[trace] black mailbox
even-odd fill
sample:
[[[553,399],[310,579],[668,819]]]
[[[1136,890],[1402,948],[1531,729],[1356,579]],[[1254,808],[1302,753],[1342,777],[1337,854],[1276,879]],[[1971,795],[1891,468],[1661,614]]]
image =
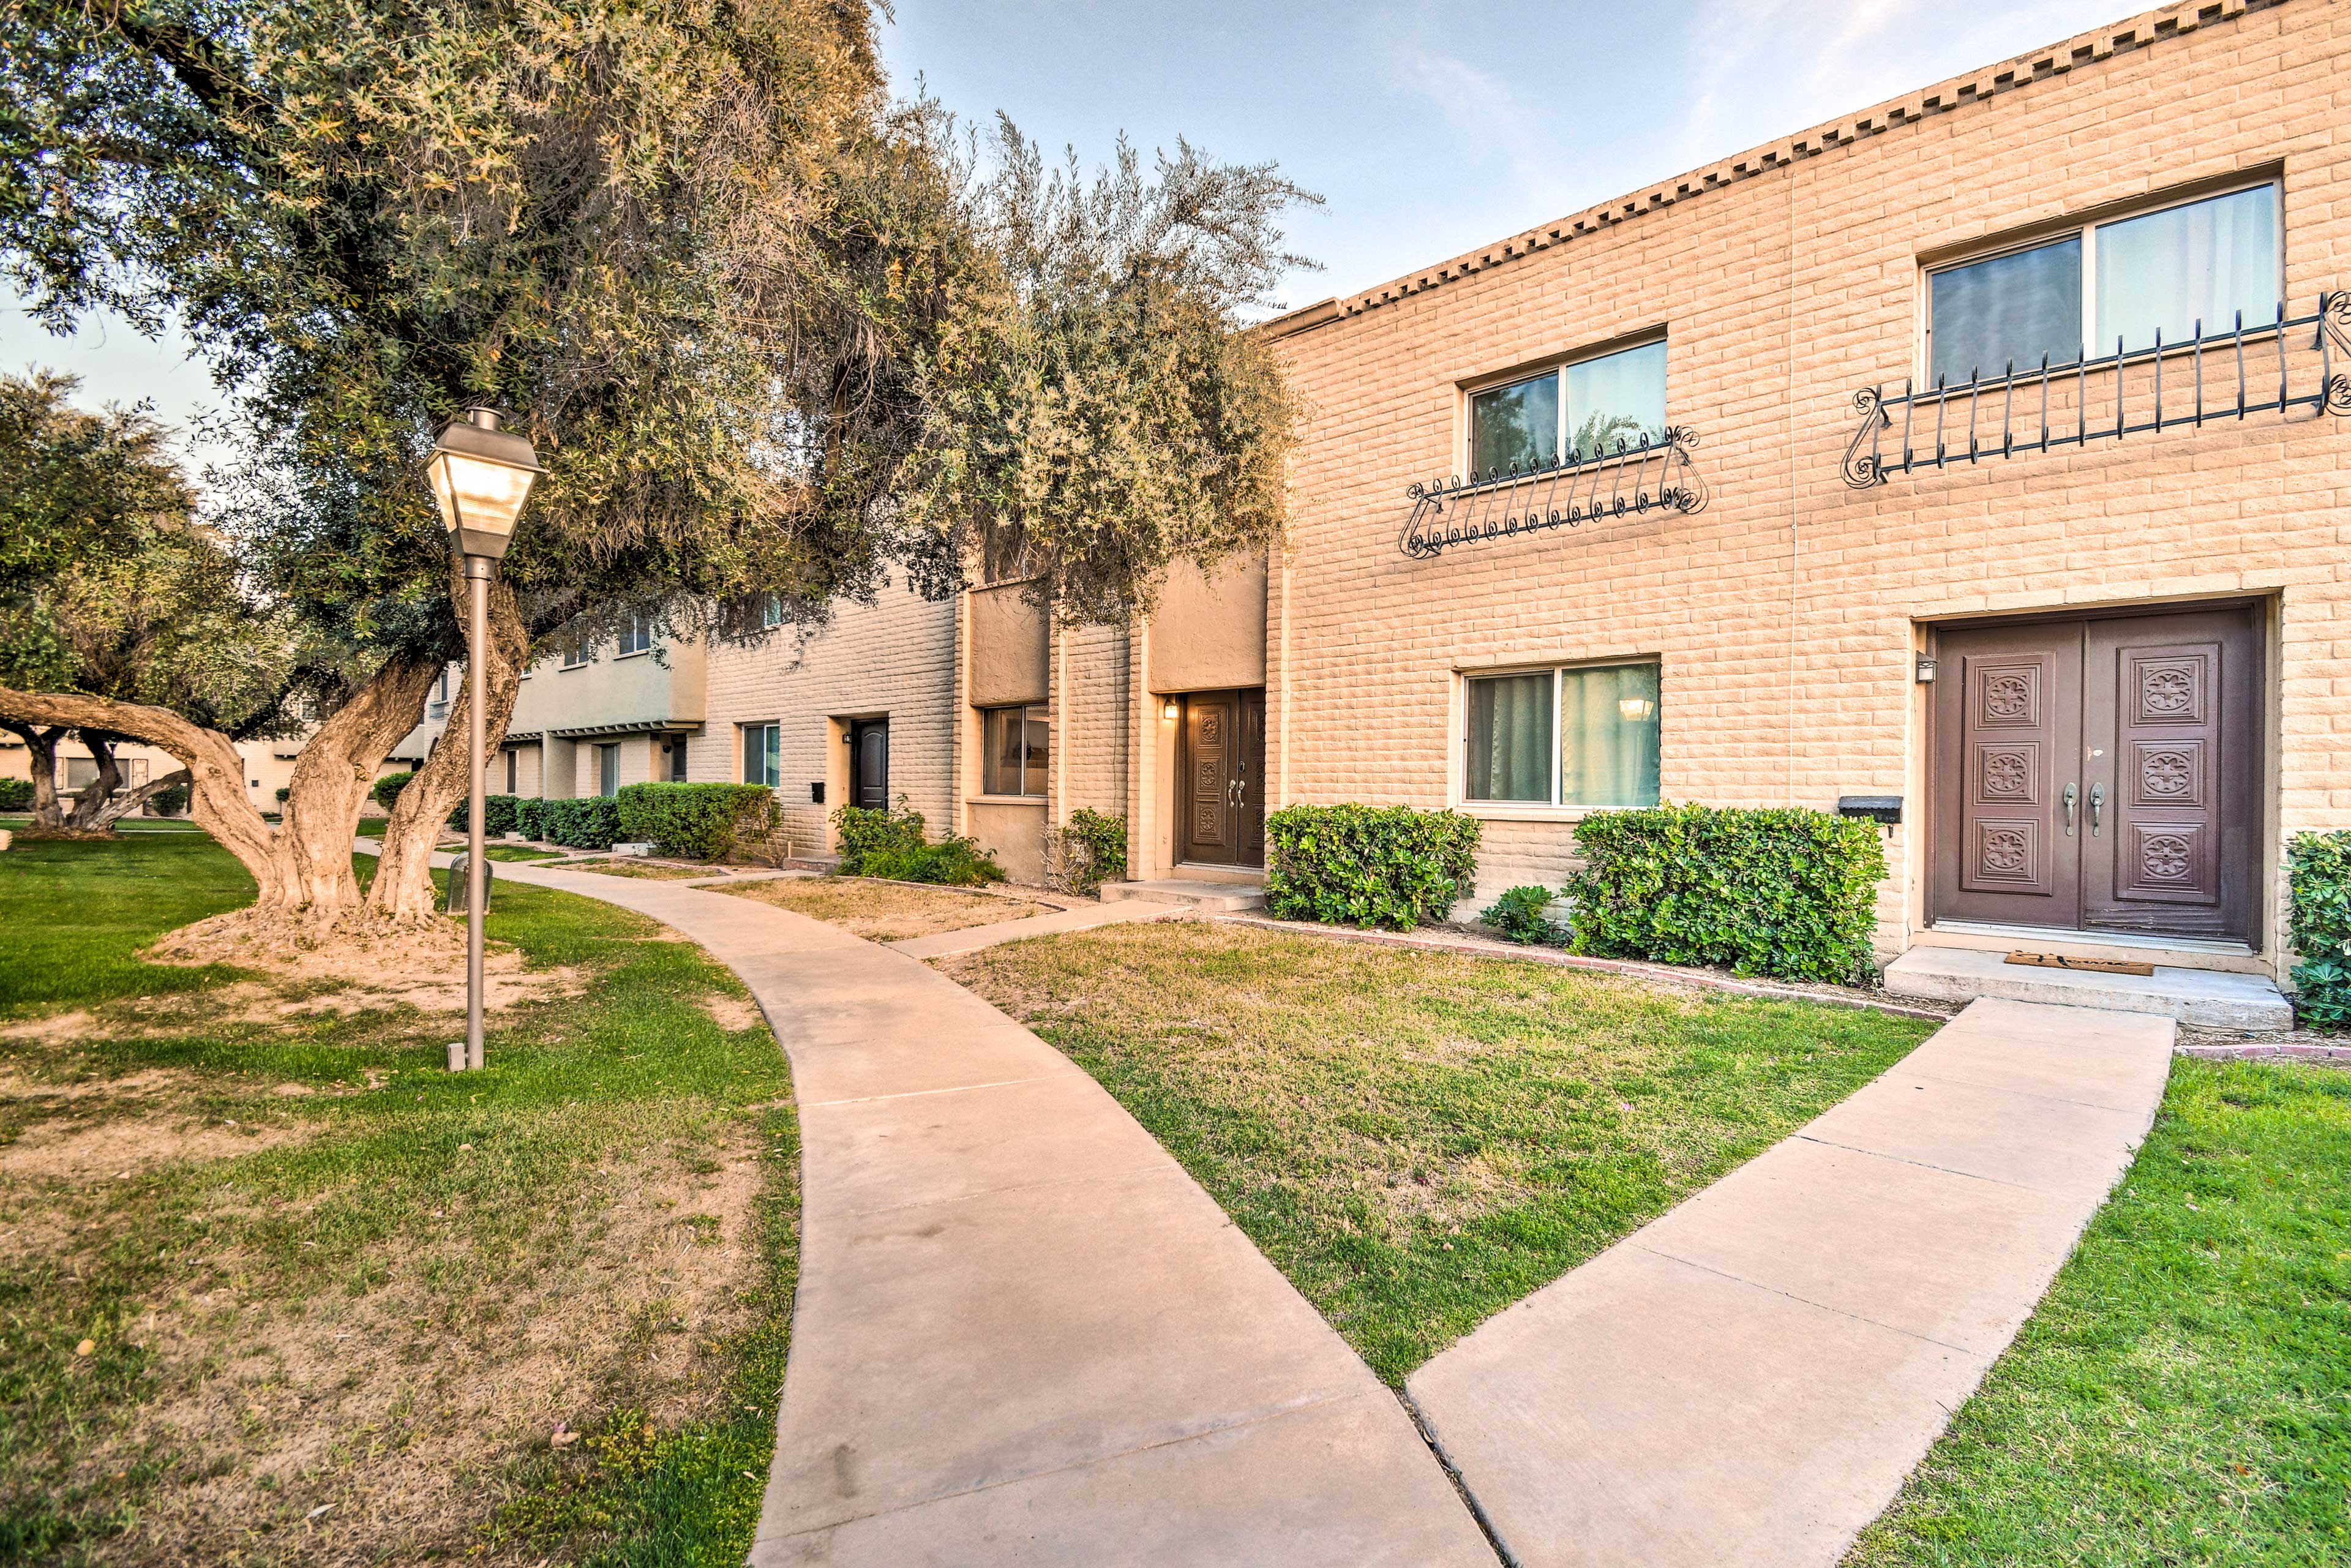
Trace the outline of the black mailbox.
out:
[[[820,805],[825,802],[826,784],[822,781],[811,781],[809,787],[811,803]]]
[[[1899,796],[1841,796],[1838,802],[1837,812],[1840,816],[1866,820],[1891,826],[1903,821],[1903,798]]]

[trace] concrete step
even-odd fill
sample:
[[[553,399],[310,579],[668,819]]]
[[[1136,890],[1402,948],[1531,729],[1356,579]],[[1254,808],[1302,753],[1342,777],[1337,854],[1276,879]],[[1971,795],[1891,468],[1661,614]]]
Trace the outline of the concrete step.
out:
[[[2198,1026],[2252,1031],[2282,1030],[2293,1028],[2292,1007],[2267,977],[2157,965],[2151,977],[2007,964],[2004,952],[1916,946],[1886,969],[1885,978],[1889,995],[1956,1003],[1989,998],[2155,1015]]]
[[[1133,899],[1186,905],[1209,913],[1237,913],[1264,907],[1263,884],[1177,879],[1104,883],[1099,896],[1105,902]]]

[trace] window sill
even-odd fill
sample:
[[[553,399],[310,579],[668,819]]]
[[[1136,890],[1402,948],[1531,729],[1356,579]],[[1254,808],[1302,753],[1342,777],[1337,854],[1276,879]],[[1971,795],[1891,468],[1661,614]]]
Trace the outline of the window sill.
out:
[[[1048,804],[1048,798],[1043,795],[1015,795],[981,793],[967,797],[967,805],[1023,806],[1042,809]]]
[[[1453,809],[1480,821],[1573,823],[1594,812],[1635,809],[1631,808],[1501,802],[1461,801]]]
[[[579,664],[566,664],[559,666],[559,673],[570,673],[590,667],[594,661],[584,661]]]
[[[614,656],[614,662],[649,656],[654,650],[649,648],[630,652],[617,653]]]

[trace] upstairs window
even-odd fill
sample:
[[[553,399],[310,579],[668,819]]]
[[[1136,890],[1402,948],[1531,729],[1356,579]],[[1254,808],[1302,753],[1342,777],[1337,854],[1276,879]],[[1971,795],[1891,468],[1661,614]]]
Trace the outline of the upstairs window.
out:
[[[1050,727],[1045,706],[1030,706],[983,709],[983,794],[1043,797],[1047,792],[1047,774],[1050,747]]]
[[[574,632],[567,632],[559,634],[558,640],[560,654],[560,667],[567,670],[583,666],[590,661],[584,641]]]
[[[1469,394],[1468,465],[1474,478],[1551,465],[1563,450],[1580,462],[1663,437],[1666,422],[1666,343],[1661,340],[1625,350],[1570,361],[1535,376]]]
[[[618,656],[624,656],[650,652],[653,645],[653,622],[650,617],[632,612],[623,623],[619,639]]]
[[[2199,324],[2207,339],[2233,331],[2240,311],[2248,329],[2274,322],[2282,288],[2279,187],[2266,183],[2088,225],[2035,245],[1932,271],[1928,276],[1928,381],[1950,384],[2003,377],[2012,361],[2017,371],[2078,362],[2085,356],[2112,355],[2118,340],[2127,352],[2191,340]]]

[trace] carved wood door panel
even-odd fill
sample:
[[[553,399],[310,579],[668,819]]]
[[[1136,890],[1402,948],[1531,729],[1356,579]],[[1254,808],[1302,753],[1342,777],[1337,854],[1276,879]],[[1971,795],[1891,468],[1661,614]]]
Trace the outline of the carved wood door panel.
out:
[[[1942,678],[1938,682],[1935,769],[1933,915],[1937,917],[2037,925],[2075,926],[2082,914],[2079,852],[2082,622],[1945,632],[1940,640]]]
[[[1176,797],[1179,816],[1179,860],[1196,863],[1236,864],[1239,851],[1235,789],[1242,751],[1237,733],[1238,706],[1235,693],[1192,694],[1183,699]]]
[[[1266,706],[1263,689],[1250,689],[1238,694],[1240,748],[1235,794],[1238,820],[1238,864],[1260,867],[1265,863],[1264,841],[1266,799],[1263,786],[1266,748]]]
[[[2251,936],[2258,876],[2261,632],[2252,606],[2221,611],[2095,621],[2088,625],[2085,660],[2086,835],[2084,841],[2085,923],[2094,927],[2208,937]]]

